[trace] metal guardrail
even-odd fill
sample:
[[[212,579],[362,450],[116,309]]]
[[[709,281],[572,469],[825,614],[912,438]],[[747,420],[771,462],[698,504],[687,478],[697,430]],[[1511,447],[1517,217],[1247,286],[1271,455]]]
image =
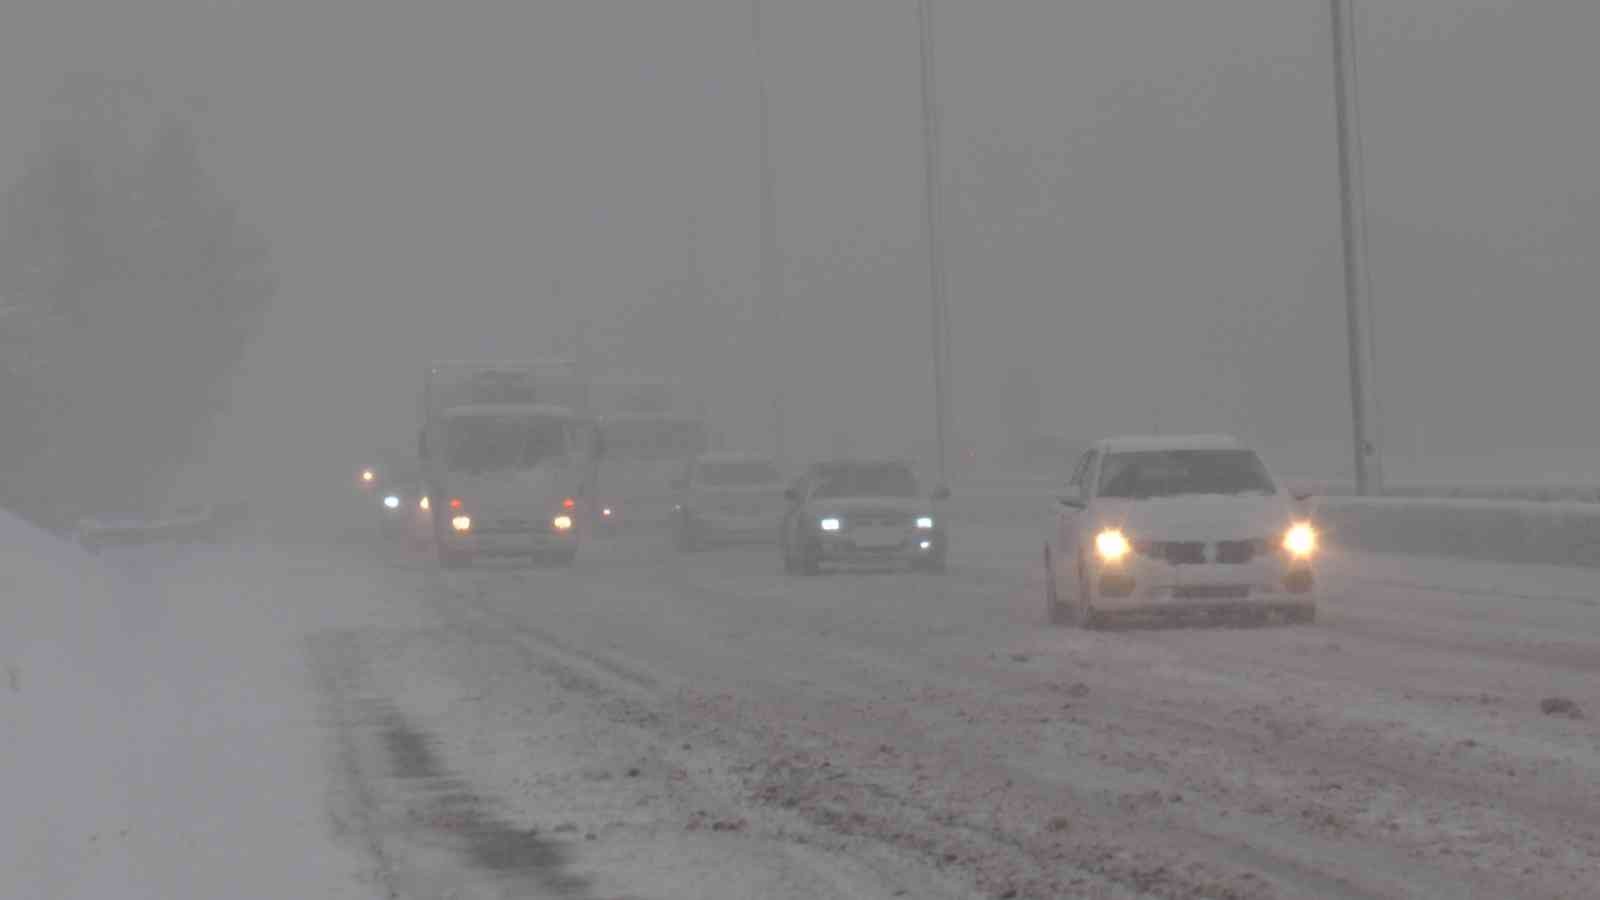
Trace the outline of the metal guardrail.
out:
[[[1312,490],[1311,515],[1333,544],[1368,552],[1432,556],[1491,562],[1600,568],[1600,488],[1586,484],[1549,485],[1413,484],[1396,486],[1407,492],[1381,498],[1364,498],[1319,491],[1317,483],[1293,482],[1294,488]],[[1033,484],[1010,480],[1000,483],[974,483],[956,486],[940,512],[951,524],[1046,528],[1056,515],[1056,491],[1048,481]]]

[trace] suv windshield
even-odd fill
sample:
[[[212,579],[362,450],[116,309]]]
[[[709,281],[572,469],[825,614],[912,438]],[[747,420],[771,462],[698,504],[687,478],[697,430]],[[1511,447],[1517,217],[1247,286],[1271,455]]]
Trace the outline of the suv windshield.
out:
[[[1171,450],[1116,453],[1108,456],[1102,468],[1098,496],[1112,498],[1140,499],[1189,495],[1275,494],[1276,489],[1259,457],[1250,450],[1179,450]]]
[[[872,497],[887,497],[906,498],[918,496],[916,479],[906,465],[897,463],[836,465],[823,467],[815,471],[816,487],[814,495],[821,498]]]
[[[777,483],[782,479],[774,463],[762,461],[739,461],[737,462],[707,462],[699,464],[697,474],[699,483],[711,486],[751,486]]]
[[[453,471],[482,472],[532,468],[548,460],[566,457],[568,452],[567,423],[559,419],[535,419],[470,417],[454,419],[448,426],[447,467]]]

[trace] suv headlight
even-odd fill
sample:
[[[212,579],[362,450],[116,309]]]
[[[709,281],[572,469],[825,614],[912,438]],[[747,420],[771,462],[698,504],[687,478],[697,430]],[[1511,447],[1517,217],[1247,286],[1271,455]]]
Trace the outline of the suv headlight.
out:
[[[930,530],[934,528],[935,523],[933,517],[929,516],[921,516],[916,519],[915,526],[920,530]]]
[[[466,515],[458,514],[452,518],[452,526],[454,530],[461,533],[465,533],[470,531],[472,526],[472,519]]]
[[[818,527],[825,532],[837,532],[841,530],[842,524],[841,520],[836,517],[824,517],[819,520]]]

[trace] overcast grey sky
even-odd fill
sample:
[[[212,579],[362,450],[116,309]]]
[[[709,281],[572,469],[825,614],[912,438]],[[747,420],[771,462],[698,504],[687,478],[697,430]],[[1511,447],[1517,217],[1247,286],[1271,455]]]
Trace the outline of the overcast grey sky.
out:
[[[581,316],[625,339],[626,313],[684,274],[692,230],[706,288],[728,317],[683,356],[735,441],[766,442],[777,374],[792,381],[790,424],[800,452],[825,451],[835,430],[853,431],[862,447],[896,451],[931,431],[914,0],[766,0],[765,44],[788,304],[781,342],[756,304],[756,112],[748,0],[275,0],[16,0],[0,14],[0,175],[12,179],[35,142],[42,100],[69,70],[146,74],[158,91],[206,97],[216,173],[273,245],[282,292],[246,367],[216,454],[272,446],[263,465],[291,472],[410,438],[425,359],[547,353]],[[1344,440],[1348,421],[1326,10],[1323,0],[992,0],[937,3],[957,432],[980,443],[993,429],[1008,367],[1036,368],[1051,429],[1079,438],[1126,430],[1237,430],[1275,447]],[[1600,233],[1596,167],[1599,5],[1587,0],[1360,0],[1362,103],[1385,441],[1400,466],[1415,451],[1480,458],[1478,475],[1504,477],[1600,439],[1593,400],[1600,315],[1592,250]],[[1488,462],[1507,451],[1533,463]]]

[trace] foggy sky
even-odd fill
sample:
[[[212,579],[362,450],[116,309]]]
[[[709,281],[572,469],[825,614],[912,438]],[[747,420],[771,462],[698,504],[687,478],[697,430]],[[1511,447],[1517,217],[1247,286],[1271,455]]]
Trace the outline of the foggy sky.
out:
[[[863,449],[903,450],[932,431],[914,0],[766,0],[762,61],[769,83],[786,304],[779,336],[771,304],[757,304],[756,65],[747,0],[559,0],[439,3],[420,0],[23,0],[0,12],[0,173],[9,182],[36,141],[42,102],[68,71],[146,74],[157,91],[206,97],[213,167],[245,216],[270,237],[282,288],[213,450],[219,472],[340,478],[359,454],[410,442],[426,359],[548,354],[585,318],[600,347],[626,333],[625,313],[686,272],[690,240],[709,295],[727,311],[727,329],[684,351],[686,366],[735,442],[768,447],[776,383],[789,382],[788,429],[798,456],[827,450],[836,431],[851,431]],[[1330,64],[1323,0],[951,1],[936,3],[948,274],[951,294],[955,431],[980,444],[996,429],[1008,367],[1033,366],[1043,386],[1046,428],[1081,439],[1119,431],[1234,430],[1274,447],[1331,447],[1336,467],[1348,424]],[[1384,448],[1401,472],[1416,452],[1467,458],[1468,477],[1532,477],[1525,467],[1600,440],[1592,399],[1600,318],[1590,251],[1600,234],[1595,168],[1598,6],[1587,0],[1361,0],[1361,93]]]

